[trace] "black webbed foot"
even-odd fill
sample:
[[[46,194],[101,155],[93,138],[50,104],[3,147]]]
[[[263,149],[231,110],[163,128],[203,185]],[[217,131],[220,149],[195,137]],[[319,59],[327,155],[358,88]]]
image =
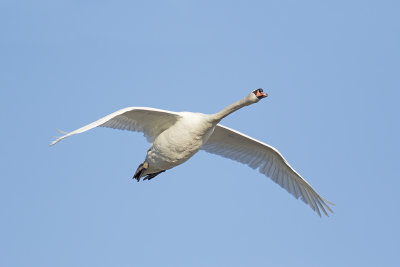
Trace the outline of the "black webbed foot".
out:
[[[137,169],[133,177],[133,179],[136,179],[138,183],[140,180],[140,178],[143,173],[146,169],[148,169],[149,164],[147,162],[143,162],[145,163],[140,164]]]
[[[149,174],[142,180],[149,180],[153,179],[153,178],[161,173],[165,172],[165,170],[160,171],[155,173]]]

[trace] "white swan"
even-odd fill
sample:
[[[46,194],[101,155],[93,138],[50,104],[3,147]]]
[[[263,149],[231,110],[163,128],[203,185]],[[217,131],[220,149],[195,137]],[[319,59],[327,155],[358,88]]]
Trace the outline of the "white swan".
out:
[[[275,148],[227,127],[218,124],[223,118],[242,107],[256,103],[261,99],[267,96],[261,88],[253,91],[246,97],[215,114],[207,114],[187,112],[176,112],[144,107],[130,107],[117,111],[90,124],[62,136],[51,143],[53,145],[69,136],[87,131],[98,126],[126,130],[143,132],[148,141],[152,143],[144,161],[136,170],[134,177],[138,182],[142,176],[144,180],[149,180],[161,173],[185,162],[201,149],[245,164],[267,176],[297,198],[300,198],[321,216],[320,209],[328,216],[327,210],[334,213],[328,204],[335,205],[321,197],[288,163]]]

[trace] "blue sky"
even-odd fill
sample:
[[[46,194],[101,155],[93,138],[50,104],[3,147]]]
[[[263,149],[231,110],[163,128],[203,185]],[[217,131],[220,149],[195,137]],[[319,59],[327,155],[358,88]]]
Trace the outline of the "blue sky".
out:
[[[400,40],[399,5],[396,1],[4,1],[0,2],[0,107],[2,148],[0,198],[0,266],[399,266],[399,175],[397,170],[399,157],[399,84]],[[142,134],[106,129],[97,129],[68,139],[50,148],[49,144],[58,129],[70,131],[123,107],[146,106],[176,111],[216,112],[259,87],[264,88],[269,97],[226,118],[222,123],[276,147],[322,196],[336,204],[334,215],[321,219],[312,210],[265,177],[244,165],[202,151],[185,164],[166,172],[149,182],[136,183],[131,178],[149,146]]]

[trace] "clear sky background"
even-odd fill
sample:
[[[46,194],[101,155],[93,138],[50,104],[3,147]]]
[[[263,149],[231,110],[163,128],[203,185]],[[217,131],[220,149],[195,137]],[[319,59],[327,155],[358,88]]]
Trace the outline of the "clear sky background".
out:
[[[0,113],[1,119],[0,266],[350,266],[399,266],[400,213],[399,138],[400,10],[399,1],[88,1],[17,1],[1,0],[0,5]],[[53,147],[48,146],[58,128],[69,132],[121,108],[132,106],[146,106],[176,111],[216,112],[259,87],[264,88],[269,97],[226,118],[224,124],[276,147],[322,196],[335,203],[335,215],[322,219],[308,207],[262,175],[246,166],[202,151],[185,164],[164,173],[151,181],[137,183],[130,178],[144,158],[149,145],[141,134],[101,128],[69,138]]]

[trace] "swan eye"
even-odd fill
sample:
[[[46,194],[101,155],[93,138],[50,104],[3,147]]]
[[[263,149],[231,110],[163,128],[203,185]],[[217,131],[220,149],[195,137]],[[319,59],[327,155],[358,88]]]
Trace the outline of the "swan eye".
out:
[[[259,100],[260,99],[261,99],[268,96],[266,93],[264,93],[262,88],[260,88],[253,91],[253,92]]]

